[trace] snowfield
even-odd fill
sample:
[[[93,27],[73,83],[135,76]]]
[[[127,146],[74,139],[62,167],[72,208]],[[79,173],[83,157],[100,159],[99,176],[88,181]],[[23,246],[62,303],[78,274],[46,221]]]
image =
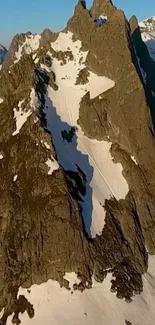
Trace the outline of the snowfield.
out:
[[[88,52],[84,52],[80,50],[82,45],[80,41],[73,42],[71,33],[60,33],[58,39],[53,43],[50,44],[55,51],[71,51],[74,58],[73,60],[67,59],[67,63],[63,65],[56,58],[52,58],[52,69],[56,76],[56,82],[58,89],[56,92],[52,87],[48,86],[47,90],[45,111],[47,122],[47,129],[51,131],[59,163],[62,165],[65,170],[72,170],[77,171],[77,164],[85,174],[87,179],[87,187],[86,196],[83,198],[84,202],[82,203],[84,219],[86,230],[93,237],[102,232],[105,222],[105,214],[104,203],[107,198],[114,197],[118,200],[125,197],[129,190],[128,185],[122,174],[122,168],[121,164],[115,164],[112,159],[110,152],[111,142],[92,140],[85,136],[77,123],[79,116],[79,108],[81,100],[85,93],[89,92],[92,99],[102,94],[102,93],[115,86],[115,82],[103,76],[98,76],[90,71],[87,84],[81,85],[76,85],[76,80],[80,70],[86,67],[85,63]],[[78,128],[71,142],[68,142],[62,138],[62,133],[65,129],[68,133],[73,126]],[[42,65],[42,69],[46,69],[46,66]],[[49,55],[53,55],[48,52]],[[49,73],[49,68],[47,70]]]
[[[35,314],[34,318],[30,319],[26,311],[24,314],[20,314],[21,325],[43,325],[41,324],[50,325],[52,324],[57,325],[123,325],[127,324],[126,320],[133,325],[154,325],[155,315],[154,301],[155,297],[155,278],[154,274],[155,264],[155,256],[149,256],[149,266],[147,274],[143,275],[144,290],[140,296],[135,296],[132,302],[128,303],[123,300],[118,299],[114,294],[110,292],[111,282],[111,275],[109,274],[102,284],[94,282],[92,289],[87,289],[82,293],[78,291],[74,291],[73,294],[69,291],[63,288],[60,288],[59,284],[55,281],[49,280],[49,281],[38,286],[34,284],[30,289],[30,293],[27,289],[19,288],[18,296],[23,294],[34,307]],[[70,286],[72,289],[73,284],[78,281],[75,274],[72,273],[64,277],[70,282]],[[8,318],[7,325],[12,325],[11,319],[12,320],[13,314]]]
[[[20,130],[27,120],[28,118],[32,113],[32,111],[31,110],[25,111],[22,109],[22,104],[23,104],[25,100],[23,100],[18,103],[18,109],[14,108],[13,111],[14,109],[14,118],[16,121],[16,129],[13,133],[12,135],[14,136],[18,134],[20,131]]]

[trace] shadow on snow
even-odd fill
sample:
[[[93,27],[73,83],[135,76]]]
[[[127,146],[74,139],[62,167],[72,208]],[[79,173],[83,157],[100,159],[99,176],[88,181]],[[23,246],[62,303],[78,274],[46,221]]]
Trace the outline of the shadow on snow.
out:
[[[56,109],[53,105],[52,100],[48,96],[48,91],[46,97],[45,107],[44,111],[46,116],[46,126],[47,130],[51,132],[52,137],[56,152],[57,158],[60,164],[66,172],[70,190],[72,194],[79,202],[82,208],[83,221],[85,226],[85,230],[89,237],[91,236],[92,210],[93,210],[92,197],[92,188],[90,185],[93,175],[93,168],[94,167],[90,166],[88,156],[84,154],[78,150],[78,138],[76,132],[76,128],[61,120],[61,117],[57,114]],[[70,135],[70,139],[66,137]]]

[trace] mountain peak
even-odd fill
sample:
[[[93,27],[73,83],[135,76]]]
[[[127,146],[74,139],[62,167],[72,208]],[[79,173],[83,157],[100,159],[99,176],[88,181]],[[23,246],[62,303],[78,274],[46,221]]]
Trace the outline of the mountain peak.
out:
[[[151,16],[153,17],[150,17],[140,22],[139,23],[140,28],[143,33],[143,31],[147,32],[152,33],[150,32],[155,32],[155,16]]]

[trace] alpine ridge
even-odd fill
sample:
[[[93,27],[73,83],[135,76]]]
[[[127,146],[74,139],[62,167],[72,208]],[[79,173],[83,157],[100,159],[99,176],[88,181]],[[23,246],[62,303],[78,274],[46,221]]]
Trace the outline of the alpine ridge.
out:
[[[25,325],[55,324],[84,325],[154,325],[155,313],[154,305],[155,293],[155,179],[154,175],[155,165],[155,64],[153,53],[149,46],[148,37],[154,38],[152,33],[153,19],[139,23],[134,15],[128,22],[123,11],[117,9],[110,0],[94,0],[91,8],[87,9],[86,1],[78,1],[73,15],[69,20],[65,29],[57,34],[46,28],[42,34],[19,34],[15,36],[5,57],[0,72],[0,227],[1,231],[0,244],[0,325],[20,324]]]

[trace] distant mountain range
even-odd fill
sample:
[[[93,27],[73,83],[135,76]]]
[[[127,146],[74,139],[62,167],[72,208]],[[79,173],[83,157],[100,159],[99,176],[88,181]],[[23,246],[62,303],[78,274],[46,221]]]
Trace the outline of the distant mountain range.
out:
[[[145,43],[147,46],[149,53],[150,57],[154,60],[155,60],[155,16],[153,16],[139,23],[140,31],[141,31],[142,39]]]
[[[150,33],[155,32],[155,16],[153,16],[139,23],[140,28],[142,32],[144,31]]]

